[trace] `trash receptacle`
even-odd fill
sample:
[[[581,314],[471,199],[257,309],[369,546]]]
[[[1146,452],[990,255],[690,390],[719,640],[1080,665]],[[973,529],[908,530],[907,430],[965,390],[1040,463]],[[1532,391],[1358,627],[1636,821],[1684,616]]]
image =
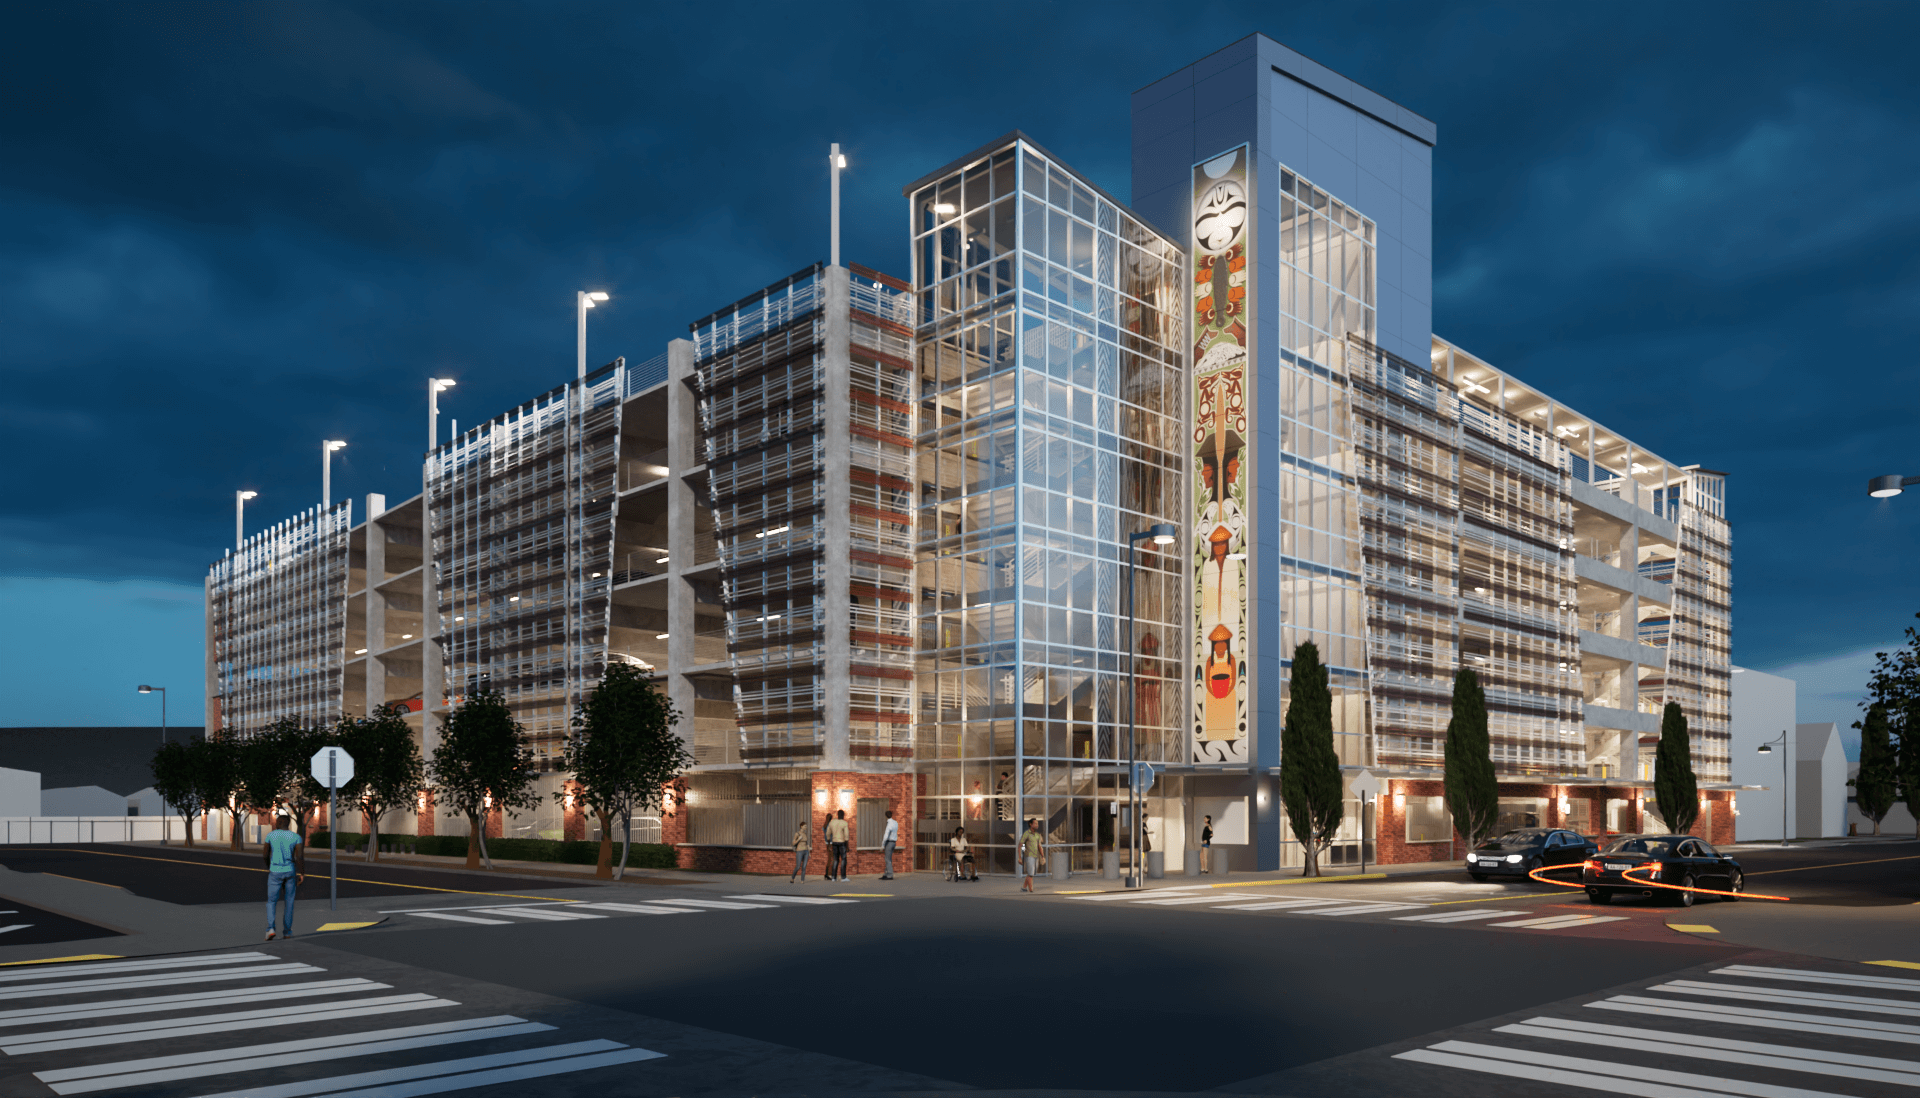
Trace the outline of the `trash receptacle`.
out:
[[[1050,875],[1054,880],[1066,880],[1070,878],[1069,859],[1069,852],[1064,850],[1053,850],[1048,853],[1048,864]]]
[[[1105,879],[1112,880],[1118,879],[1120,875],[1119,856],[1116,851],[1108,851],[1102,853],[1102,875]]]
[[[1228,856],[1229,852],[1226,848],[1216,847],[1211,849],[1212,859],[1211,872],[1216,875],[1227,875],[1229,871],[1229,861]]]
[[[1184,854],[1183,874],[1193,878],[1200,875],[1202,866],[1202,852],[1198,849],[1186,849]]]
[[[1147,856],[1147,877],[1151,879],[1162,879],[1165,875],[1165,853],[1161,851],[1148,851]]]

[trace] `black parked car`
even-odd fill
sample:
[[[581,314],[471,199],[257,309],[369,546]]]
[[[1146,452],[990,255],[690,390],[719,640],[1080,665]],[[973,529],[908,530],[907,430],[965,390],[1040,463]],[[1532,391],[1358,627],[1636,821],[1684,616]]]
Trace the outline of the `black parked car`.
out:
[[[1682,906],[1692,906],[1698,896],[1695,892],[1647,888],[1624,875],[1631,871],[1636,878],[1689,888],[1702,888],[1734,893],[1743,891],[1743,873],[1737,861],[1696,837],[1685,835],[1643,835],[1618,837],[1603,852],[1585,862],[1581,879],[1593,904],[1607,904],[1616,893],[1648,896],[1660,892]],[[1738,897],[1715,897],[1734,901]]]
[[[1542,867],[1581,864],[1598,850],[1596,845],[1573,831],[1555,828],[1527,828],[1508,832],[1497,839],[1486,842],[1467,855],[1467,871],[1474,881],[1484,881],[1491,875],[1525,876],[1531,871]]]

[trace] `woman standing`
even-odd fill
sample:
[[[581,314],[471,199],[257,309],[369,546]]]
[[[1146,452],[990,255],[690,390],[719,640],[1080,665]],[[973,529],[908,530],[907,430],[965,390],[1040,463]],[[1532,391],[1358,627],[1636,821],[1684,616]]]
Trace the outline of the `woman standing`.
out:
[[[792,845],[796,859],[793,873],[790,877],[790,884],[796,879],[804,883],[810,854],[810,823],[804,819],[797,827],[792,838]]]

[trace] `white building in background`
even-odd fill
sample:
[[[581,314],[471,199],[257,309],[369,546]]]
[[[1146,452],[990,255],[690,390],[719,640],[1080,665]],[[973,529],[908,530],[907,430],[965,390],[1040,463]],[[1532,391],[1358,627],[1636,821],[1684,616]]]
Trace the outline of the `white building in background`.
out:
[[[7,768],[0,768],[0,818],[11,817],[30,817],[38,815],[40,810],[41,791],[40,786],[41,776],[38,772]]]
[[[39,795],[39,807],[35,814],[44,817],[94,817],[123,816],[127,814],[127,797],[96,785],[42,789]]]
[[[1797,760],[1795,715],[1797,683],[1790,679],[1736,666],[1731,677],[1731,781],[1741,789],[1735,835],[1739,841],[1779,841],[1787,821],[1794,818],[1795,783],[1791,779],[1791,763],[1784,774],[1782,760]],[[1758,747],[1785,735],[1785,752],[1775,743],[1771,754],[1759,754]]]
[[[1796,724],[1794,819],[1796,839],[1845,836],[1848,814],[1848,764],[1835,722]]]

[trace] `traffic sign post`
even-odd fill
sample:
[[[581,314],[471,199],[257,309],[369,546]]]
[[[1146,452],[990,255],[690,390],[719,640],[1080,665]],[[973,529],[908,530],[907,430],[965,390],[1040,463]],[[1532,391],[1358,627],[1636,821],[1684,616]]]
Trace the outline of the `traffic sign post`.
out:
[[[1380,779],[1369,771],[1363,769],[1352,779],[1351,788],[1361,796],[1361,872],[1365,874],[1367,867],[1367,818],[1366,811],[1369,799],[1373,799],[1377,806],[1377,798],[1382,786]]]
[[[338,836],[337,793],[339,786],[351,781],[354,775],[354,760],[345,750],[338,747],[325,747],[316,752],[311,761],[311,772],[313,777],[329,789],[330,886],[330,910],[337,910],[337,852]]]

